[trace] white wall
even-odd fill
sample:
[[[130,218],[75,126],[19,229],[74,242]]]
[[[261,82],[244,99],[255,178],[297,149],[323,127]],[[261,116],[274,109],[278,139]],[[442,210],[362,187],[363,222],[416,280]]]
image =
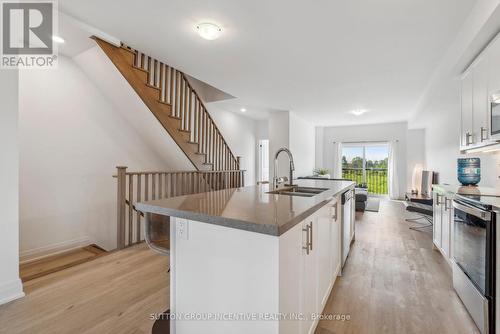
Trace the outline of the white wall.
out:
[[[116,180],[112,178],[116,165],[126,165],[131,170],[170,170],[168,150],[162,154],[152,149],[148,141],[149,132],[163,131],[165,139],[169,137],[160,125],[157,129],[153,125],[142,135],[125,118],[126,108],[116,107],[70,58],[59,56],[59,69],[22,71],[20,75],[20,116],[19,120],[20,142],[20,208],[21,246],[22,256],[30,257],[83,243],[94,242],[107,249],[114,248],[116,240]],[[153,124],[159,124],[148,110],[133,109],[135,115],[144,115]],[[129,94],[130,98],[138,100],[136,94]]]
[[[214,104],[206,104],[208,110],[228,144],[231,150],[235,156],[241,156],[242,162],[240,168],[246,170],[245,177],[245,185],[255,185],[257,177],[257,166],[256,162],[258,153],[257,148],[258,141],[262,135],[259,132],[259,122],[247,117],[239,115],[236,113],[219,108]]]
[[[268,123],[269,145],[269,169],[270,180],[271,184],[274,176],[274,158],[277,151],[283,147],[289,148],[290,141],[289,138],[289,127],[290,123],[289,118],[289,112],[273,112],[270,116]],[[278,160],[278,176],[288,176],[289,170],[289,160],[283,153]]]
[[[306,120],[296,115],[296,113],[289,111],[272,112],[268,121],[269,152],[270,160],[269,159],[270,177],[271,183],[274,176],[274,158],[277,151],[283,147],[287,148],[292,152],[295,166],[294,178],[305,176],[312,175],[316,164],[316,130],[314,126]],[[289,176],[289,159],[283,152],[278,159],[278,176]]]
[[[19,164],[18,137],[18,70],[0,70],[0,101],[1,105],[0,120],[0,150],[2,157],[0,164],[0,211],[2,215],[0,222],[0,305],[24,295],[19,277],[19,216],[18,212],[19,202],[18,168]]]
[[[324,149],[324,127],[316,127],[315,130],[315,168],[323,168],[325,164],[324,163],[324,153],[323,155]]]
[[[308,176],[312,175],[315,168],[315,146],[316,142],[315,133],[315,126],[298,116],[294,113],[290,111],[289,118],[289,140],[290,142],[289,147],[294,157],[295,168],[294,177]]]
[[[481,157],[482,175],[480,186],[492,187],[500,186],[498,179],[500,158],[500,153],[473,153],[466,155],[461,154],[459,150],[460,126],[460,74],[483,48],[487,45],[489,41],[500,29],[500,9],[498,0],[489,0],[485,1],[478,1],[467,20],[458,33],[456,39],[442,59],[418,105],[413,118],[409,123],[412,127],[425,127],[426,155],[427,169],[438,172],[438,181],[441,183],[458,184],[456,169],[458,157]]]
[[[407,184],[407,191],[414,189],[412,182],[414,169],[415,169],[416,165],[420,165],[422,168],[425,167],[425,129],[409,129],[407,132],[407,147],[406,151],[407,167],[407,172],[406,176]]]
[[[334,142],[341,142],[376,141],[391,141],[398,140],[399,149],[398,152],[399,179],[400,193],[402,194],[411,189],[411,175],[415,163],[423,163],[424,159],[423,153],[424,149],[423,131],[414,131],[408,135],[407,122],[402,122],[398,123],[392,123],[368,125],[333,127],[326,127],[319,131],[316,131],[317,135],[316,141],[322,141],[323,143],[322,151],[317,150],[316,153],[323,158],[317,158],[317,161],[322,161],[323,166],[316,166],[326,168],[333,172],[334,166]],[[413,142],[408,144],[409,136]],[[410,154],[412,158],[410,162],[408,158]]]

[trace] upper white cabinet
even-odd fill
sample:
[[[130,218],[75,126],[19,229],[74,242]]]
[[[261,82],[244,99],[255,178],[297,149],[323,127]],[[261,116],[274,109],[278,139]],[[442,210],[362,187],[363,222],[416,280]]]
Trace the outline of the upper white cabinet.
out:
[[[500,91],[500,37],[495,38],[486,51],[489,59],[488,68],[488,96],[497,92]]]
[[[461,86],[461,149],[466,149],[468,146],[473,144],[473,71],[466,71],[462,77]]]
[[[469,68],[464,72],[461,78],[461,128],[460,149],[463,151],[485,147],[496,143],[491,137],[491,118],[490,95],[500,92],[500,38],[498,35],[483,51],[473,62]]]
[[[478,144],[483,143],[489,139],[488,112],[489,101],[488,96],[488,84],[489,62],[488,52],[483,55],[478,57],[472,68],[473,78],[473,114],[472,118],[473,122],[473,141]]]

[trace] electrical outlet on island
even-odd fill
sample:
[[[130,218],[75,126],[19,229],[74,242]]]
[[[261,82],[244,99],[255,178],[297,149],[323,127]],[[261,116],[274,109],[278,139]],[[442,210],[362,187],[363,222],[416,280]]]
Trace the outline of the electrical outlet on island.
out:
[[[177,222],[177,235],[180,240],[188,240],[188,221],[184,219],[178,219]]]

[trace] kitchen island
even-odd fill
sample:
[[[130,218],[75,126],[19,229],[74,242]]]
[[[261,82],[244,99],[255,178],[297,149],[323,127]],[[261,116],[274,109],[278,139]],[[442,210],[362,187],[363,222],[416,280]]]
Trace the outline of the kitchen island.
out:
[[[153,215],[170,216],[170,258],[171,276],[170,287],[171,333],[183,334],[238,333],[312,333],[341,268],[342,230],[341,195],[353,189],[355,183],[347,181],[317,180],[296,180],[297,186],[320,189],[320,193],[309,197],[281,194],[269,194],[268,185],[254,186],[216,191],[140,203],[137,208],[146,214],[146,219],[151,219]]]

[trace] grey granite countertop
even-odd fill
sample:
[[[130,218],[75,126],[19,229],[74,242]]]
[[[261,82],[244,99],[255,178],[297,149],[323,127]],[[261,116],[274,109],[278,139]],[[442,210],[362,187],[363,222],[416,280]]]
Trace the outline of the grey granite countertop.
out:
[[[500,190],[495,188],[486,187],[470,186],[453,185],[445,184],[439,184],[437,185],[433,185],[433,190],[438,192],[439,194],[453,196],[460,195],[471,200],[479,202],[479,203],[493,206],[495,209],[500,210]]]
[[[272,194],[268,194],[269,185],[250,186],[182,196],[145,202],[137,204],[137,209],[143,212],[159,214],[188,219],[260,233],[276,236],[281,235],[301,221],[305,219],[327,203],[335,196],[349,189],[353,189],[355,184],[350,181],[316,180],[299,180],[293,182],[299,186],[323,188],[329,189],[312,197],[304,197]]]

